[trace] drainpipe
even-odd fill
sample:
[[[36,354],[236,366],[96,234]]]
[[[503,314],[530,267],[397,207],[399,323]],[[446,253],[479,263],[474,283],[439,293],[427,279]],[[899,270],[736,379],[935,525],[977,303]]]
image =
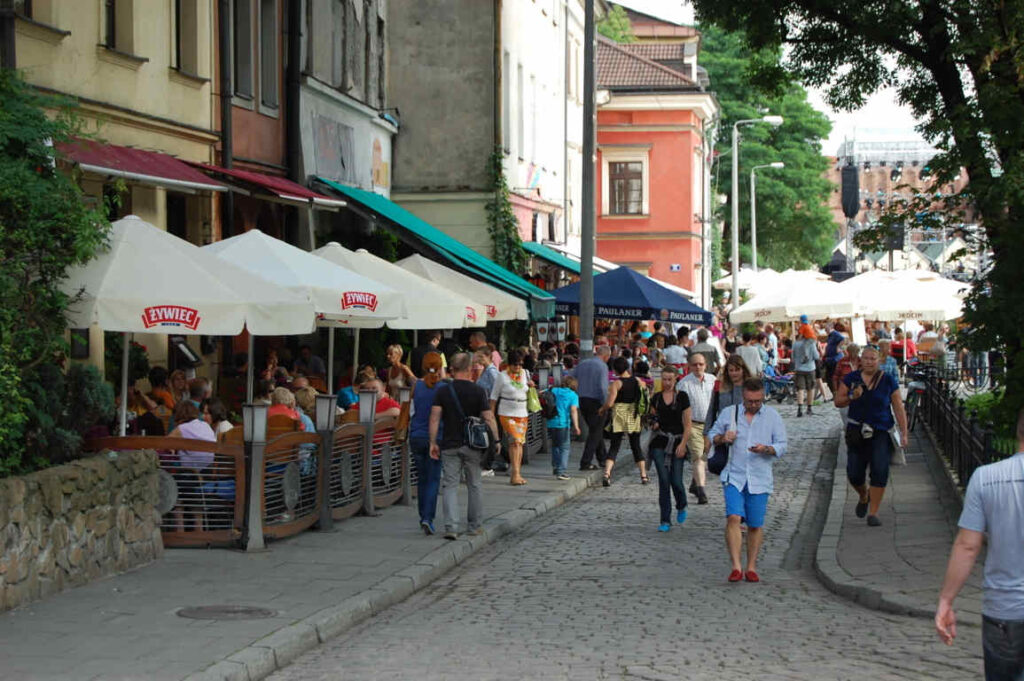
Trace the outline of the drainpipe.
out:
[[[15,13],[13,0],[0,0],[0,67],[10,69],[16,68],[15,20]]]
[[[288,28],[287,41],[286,100],[285,114],[286,118],[286,140],[287,162],[290,179],[305,186],[305,180],[301,175],[302,158],[301,129],[299,112],[300,108],[301,76],[302,5],[301,0],[287,0],[287,20]]]
[[[570,188],[568,174],[569,150],[568,141],[568,114],[569,110],[568,95],[568,87],[571,76],[568,71],[570,60],[569,24],[570,16],[569,4],[566,0],[563,4],[564,11],[563,18],[564,35],[563,40],[563,154],[563,220],[562,243],[566,245],[568,241],[569,213],[569,194]]]
[[[220,93],[221,155],[221,166],[230,170],[233,161],[232,98],[233,87],[232,76],[230,20],[231,16],[231,0],[218,0],[218,36],[219,58]],[[233,193],[230,189],[223,194],[222,207],[222,238],[233,235]]]
[[[502,25],[501,15],[502,9],[502,0],[494,0],[493,8],[494,14],[494,45],[493,54],[494,90],[494,107],[493,111],[494,127],[494,139],[497,147],[502,148],[505,141],[502,137],[502,80],[509,75],[502,72],[502,62],[501,53],[502,41],[501,37]]]

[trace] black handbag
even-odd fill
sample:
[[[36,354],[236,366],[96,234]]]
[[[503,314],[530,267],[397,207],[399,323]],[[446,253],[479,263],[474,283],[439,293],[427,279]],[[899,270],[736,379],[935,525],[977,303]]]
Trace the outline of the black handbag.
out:
[[[731,445],[725,444],[714,445],[712,453],[707,462],[707,468],[709,472],[716,475],[720,475],[724,470],[728,463]],[[738,418],[738,404],[734,406],[734,425]]]
[[[448,387],[463,423],[464,433],[464,446],[479,451],[486,451],[491,445],[491,432],[486,422],[479,416],[466,416],[458,396],[453,385],[449,382]]]

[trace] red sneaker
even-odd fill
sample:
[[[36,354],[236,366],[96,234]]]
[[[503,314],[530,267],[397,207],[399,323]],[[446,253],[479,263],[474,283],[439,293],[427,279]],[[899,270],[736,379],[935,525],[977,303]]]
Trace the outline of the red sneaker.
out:
[[[743,578],[743,573],[737,569],[733,569],[728,578],[728,582],[740,582]]]
[[[745,578],[747,582],[760,582],[759,577],[756,572],[751,570],[745,573]]]

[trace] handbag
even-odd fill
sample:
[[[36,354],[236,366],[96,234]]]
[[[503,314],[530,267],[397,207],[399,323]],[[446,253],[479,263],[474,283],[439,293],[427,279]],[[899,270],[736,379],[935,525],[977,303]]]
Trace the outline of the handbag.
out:
[[[722,444],[714,446],[712,455],[708,458],[707,465],[708,471],[716,475],[720,475],[728,463],[731,445]],[[738,403],[734,407],[734,412],[732,422],[733,429],[735,429],[738,417]]]
[[[534,387],[529,387],[527,393],[526,405],[528,413],[533,413],[541,411],[542,407],[537,389]]]
[[[467,417],[464,412],[461,402],[452,384],[449,382],[448,387],[463,423],[464,433],[464,445],[472,449],[480,451],[485,451],[490,447],[491,441],[491,433],[486,423],[481,417],[475,416]]]

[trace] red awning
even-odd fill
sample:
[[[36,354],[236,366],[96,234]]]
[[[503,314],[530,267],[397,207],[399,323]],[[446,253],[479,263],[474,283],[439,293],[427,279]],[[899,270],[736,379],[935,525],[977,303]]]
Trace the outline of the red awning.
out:
[[[282,201],[307,205],[312,203],[316,206],[324,208],[339,208],[347,205],[345,201],[332,198],[313,191],[299,184],[285,178],[241,169],[228,169],[212,165],[197,163],[190,164],[206,172],[224,177],[231,178],[256,187],[272,194]]]
[[[76,163],[85,171],[173,189],[191,191],[226,191],[227,187],[216,182],[179,159],[163,153],[101,143],[91,140],[77,139],[70,142],[58,144],[58,149],[70,160]]]

